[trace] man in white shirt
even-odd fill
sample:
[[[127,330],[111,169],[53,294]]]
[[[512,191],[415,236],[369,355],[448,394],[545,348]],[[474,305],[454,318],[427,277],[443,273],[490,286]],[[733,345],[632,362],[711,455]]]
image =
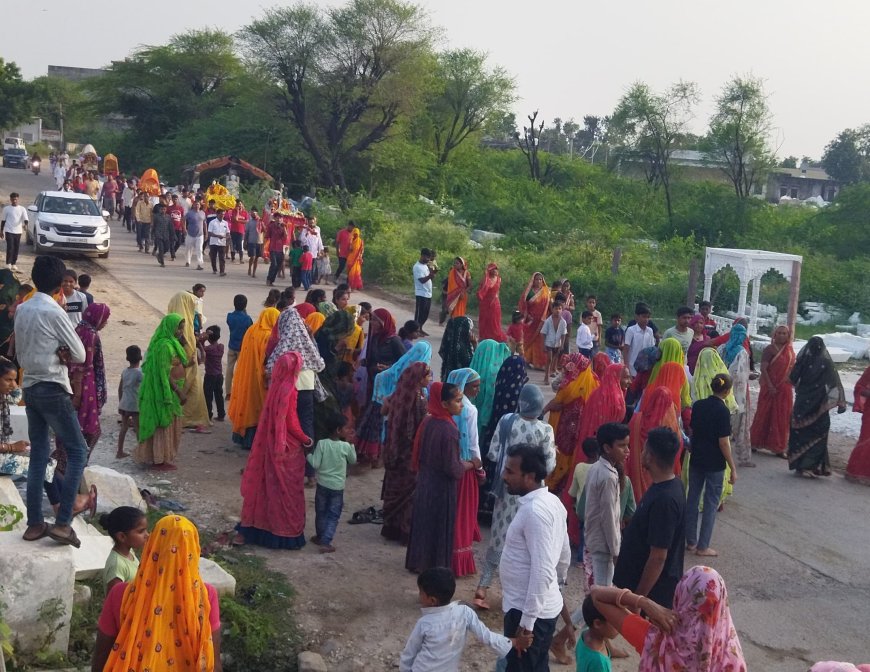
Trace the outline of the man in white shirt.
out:
[[[642,350],[657,345],[653,329],[649,324],[651,312],[646,304],[638,303],[635,308],[635,323],[627,328],[622,348],[623,354],[623,359],[626,363],[632,376],[636,376],[637,372],[634,366],[635,359]]]
[[[128,231],[133,231],[132,216],[132,209],[133,203],[136,193],[132,179],[128,179],[122,192],[121,198],[123,209],[123,221]]]
[[[219,209],[215,212],[216,216],[208,225],[210,257],[211,264],[214,274],[218,274],[218,259],[219,261],[220,276],[225,276],[225,259],[227,240],[230,234],[229,228],[224,218],[224,211]]]
[[[24,370],[22,385],[26,406],[29,436],[31,443],[27,487],[27,528],[23,537],[28,542],[48,536],[59,543],[78,547],[80,543],[70,525],[82,472],[87,460],[87,447],[72,402],[72,393],[67,364],[85,362],[85,349],[64,311],[51,296],[60,289],[65,269],[63,262],[56,257],[38,256],[33,265],[32,278],[37,291],[31,299],[17,307],[14,327],[17,359]],[[49,428],[62,442],[67,455],[67,464],[60,493],[58,509],[54,526],[44,523],[42,510],[44,478],[52,445],[49,435]]]
[[[57,190],[61,189],[64,181],[66,178],[66,169],[63,164],[59,160],[55,165],[52,172],[52,176],[54,177],[56,184]]]
[[[565,584],[570,561],[570,550],[567,532],[567,513],[559,498],[549,492],[543,481],[547,474],[546,454],[542,447],[529,444],[518,444],[508,448],[502,477],[508,493],[519,496],[519,508],[508,529],[499,567],[503,592],[504,634],[508,637],[526,637],[533,634],[533,644],[520,654],[514,649],[507,655],[507,672],[543,672],[549,670],[549,649],[560,613],[573,636],[573,626],[559,587]]]
[[[432,254],[428,248],[422,248],[419,261],[412,268],[415,292],[415,320],[419,326],[421,335],[425,337],[430,335],[423,330],[423,326],[428,319],[431,306],[432,292],[432,280],[437,273],[437,268],[433,269],[429,266]]]
[[[679,341],[685,356],[693,341],[694,331],[689,328],[689,322],[694,314],[693,308],[683,306],[677,309],[676,318],[676,325],[666,330],[663,335],[663,338],[674,338]]]
[[[27,210],[19,204],[19,194],[12,192],[10,196],[10,204],[4,207],[0,224],[0,239],[6,239],[6,267],[14,270],[18,270],[16,265],[19,252],[21,236],[28,221]]]

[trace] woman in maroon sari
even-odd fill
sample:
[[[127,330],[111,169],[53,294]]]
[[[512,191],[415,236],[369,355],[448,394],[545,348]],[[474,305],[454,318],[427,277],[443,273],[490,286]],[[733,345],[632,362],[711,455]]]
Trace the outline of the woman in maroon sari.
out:
[[[551,295],[542,273],[536,271],[531,278],[520,298],[518,309],[523,315],[524,349],[524,356],[531,367],[543,370],[547,363],[548,357],[544,347],[544,339],[540,332],[549,312]]]
[[[778,326],[774,332],[772,342],[763,352],[761,364],[760,391],[757,402],[755,417],[750,430],[750,442],[753,449],[764,449],[785,459],[789,441],[790,425],[793,403],[793,387],[789,377],[795,362],[795,354],[792,347],[790,329],[786,326]]]
[[[383,451],[383,458],[385,470],[382,493],[384,523],[381,529],[381,535],[386,538],[407,545],[410,535],[412,507],[416,482],[416,474],[411,468],[411,455],[415,434],[427,411],[427,402],[424,392],[431,381],[431,369],[426,362],[415,362],[402,372],[394,393],[385,400],[382,411],[388,418],[387,437]]]
[[[486,266],[486,271],[481,280],[477,293],[479,304],[478,333],[480,341],[491,339],[501,343],[507,340],[501,324],[501,309],[499,295],[501,280],[498,265],[493,262]]]
[[[865,485],[870,485],[870,408],[868,408],[868,397],[870,397],[870,367],[868,367],[856,384],[854,391],[853,411],[862,413],[862,422],[860,435],[857,443],[850,456],[846,470],[846,478]]]
[[[234,544],[252,543],[270,548],[295,550],[305,546],[304,448],[312,445],[312,439],[303,433],[296,410],[298,394],[296,384],[302,361],[299,354],[291,351],[279,356],[273,367],[271,383],[260,417],[260,421],[241,482],[243,504]]]
[[[76,409],[79,422],[90,453],[96,444],[101,434],[100,413],[107,400],[107,389],[103,351],[99,332],[105,327],[110,315],[110,309],[106,304],[94,303],[86,307],[76,331],[84,346],[86,354],[85,361],[79,364],[71,364],[69,368],[71,385],[73,389],[73,404]]]

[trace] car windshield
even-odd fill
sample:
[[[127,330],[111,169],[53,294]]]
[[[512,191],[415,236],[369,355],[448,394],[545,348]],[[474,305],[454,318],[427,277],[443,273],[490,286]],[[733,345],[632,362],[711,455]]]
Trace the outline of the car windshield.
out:
[[[16,156],[25,156],[27,152],[23,149],[10,148],[5,150],[5,154]]]
[[[42,207],[42,212],[56,214],[82,215],[89,216],[100,216],[101,214],[95,202],[89,198],[85,199],[77,199],[49,196],[44,199]]]

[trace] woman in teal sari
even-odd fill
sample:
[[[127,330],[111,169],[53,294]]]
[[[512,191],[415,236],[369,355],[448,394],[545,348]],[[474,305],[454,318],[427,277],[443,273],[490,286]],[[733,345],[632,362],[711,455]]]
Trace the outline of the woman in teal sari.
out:
[[[479,434],[483,432],[488,425],[492,414],[497,376],[502,364],[510,355],[510,350],[506,343],[498,342],[492,339],[486,339],[481,341],[475,351],[468,368],[478,373],[480,377],[480,389],[478,395],[472,400],[478,411],[477,423]]]

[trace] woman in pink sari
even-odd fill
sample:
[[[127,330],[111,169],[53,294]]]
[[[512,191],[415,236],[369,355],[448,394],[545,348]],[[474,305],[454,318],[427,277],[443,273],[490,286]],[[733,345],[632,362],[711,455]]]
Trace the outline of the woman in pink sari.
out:
[[[757,401],[755,415],[750,431],[750,442],[753,449],[765,449],[785,459],[788,446],[794,394],[793,386],[789,377],[796,358],[791,342],[791,333],[789,327],[782,325],[775,329],[771,344],[764,349],[761,362],[760,391]],[[858,398],[856,393],[855,409],[858,410]]]
[[[862,413],[861,429],[858,441],[850,456],[847,466],[845,475],[847,479],[870,486],[870,406],[868,406],[868,397],[870,397],[870,367],[868,367],[861,376],[854,389],[854,395],[853,412]]]
[[[78,421],[91,453],[101,434],[100,413],[107,400],[107,389],[103,351],[99,332],[105,327],[110,315],[110,309],[106,304],[94,303],[86,307],[76,331],[84,346],[86,354],[84,362],[77,364],[71,364],[69,368],[71,385],[73,389],[73,405],[77,410]]]
[[[302,361],[298,353],[291,351],[279,356],[273,367],[270,387],[260,417],[260,422],[241,482],[243,504],[234,544],[252,543],[270,548],[295,550],[305,546],[305,510],[304,479],[305,461],[304,448],[312,445],[312,439],[303,433],[296,410],[298,394],[296,384]]]
[[[479,304],[478,333],[480,341],[490,339],[500,343],[506,342],[507,338],[502,328],[501,321],[501,309],[499,295],[501,280],[498,265],[493,262],[486,266],[486,271],[481,280],[477,293]]]
[[[544,347],[544,339],[540,332],[549,312],[550,300],[550,290],[546,283],[542,273],[536,272],[532,276],[520,299],[518,309],[523,314],[524,348],[524,355],[529,365],[542,371],[546,366],[548,357]]]

